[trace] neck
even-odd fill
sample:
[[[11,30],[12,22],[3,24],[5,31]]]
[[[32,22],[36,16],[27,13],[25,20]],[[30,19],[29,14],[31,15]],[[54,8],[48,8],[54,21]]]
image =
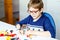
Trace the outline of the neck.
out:
[[[35,19],[32,21],[34,22],[38,20],[42,15],[43,14],[40,15]]]

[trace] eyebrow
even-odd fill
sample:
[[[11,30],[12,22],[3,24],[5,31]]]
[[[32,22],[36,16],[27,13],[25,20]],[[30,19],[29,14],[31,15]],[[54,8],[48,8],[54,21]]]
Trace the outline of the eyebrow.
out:
[[[30,11],[32,10],[27,10]],[[36,11],[38,11],[37,9]]]

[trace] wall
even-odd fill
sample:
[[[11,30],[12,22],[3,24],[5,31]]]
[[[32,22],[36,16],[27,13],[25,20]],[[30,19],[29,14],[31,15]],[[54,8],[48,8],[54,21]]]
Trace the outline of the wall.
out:
[[[4,17],[4,0],[0,0],[0,18]]]
[[[20,1],[20,20],[21,20],[28,16],[27,9],[27,3],[30,1],[28,0],[23,0],[25,1],[21,0]]]
[[[13,12],[19,11],[19,0],[12,0],[13,2]]]
[[[60,31],[59,33],[60,29],[60,17],[59,19],[60,13],[60,0],[47,0],[47,12],[48,12],[52,15],[54,19],[56,24],[56,28],[57,38],[60,39]]]
[[[57,35],[56,33],[57,36],[56,36],[59,40],[60,38],[60,31],[59,33],[60,27],[60,21],[58,20],[60,20],[59,16],[60,16],[59,12],[60,14],[60,7],[59,9],[60,5],[60,0],[43,0],[44,4],[45,4],[44,11],[45,11],[52,15],[54,19],[56,26],[56,31]],[[21,0],[20,1],[20,20],[21,20],[28,16],[28,13],[26,12],[27,10],[27,6],[28,0],[23,0],[25,1]]]
[[[5,16],[4,11],[4,0],[0,0],[0,18],[3,18]],[[16,0],[12,0],[13,8],[13,12],[18,12],[19,10],[19,0],[18,1]]]

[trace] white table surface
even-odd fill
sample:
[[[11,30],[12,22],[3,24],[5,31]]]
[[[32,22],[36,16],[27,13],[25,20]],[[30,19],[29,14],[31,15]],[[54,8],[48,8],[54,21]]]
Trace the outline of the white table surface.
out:
[[[17,30],[14,25],[8,24],[4,22],[0,21],[0,31],[3,30],[12,30],[10,29],[14,30],[14,33],[18,34],[20,36],[21,40],[27,39],[27,37],[20,35],[17,33]],[[31,39],[29,40],[57,40],[57,39],[44,37],[36,36]],[[5,37],[0,37],[0,40],[5,40]]]

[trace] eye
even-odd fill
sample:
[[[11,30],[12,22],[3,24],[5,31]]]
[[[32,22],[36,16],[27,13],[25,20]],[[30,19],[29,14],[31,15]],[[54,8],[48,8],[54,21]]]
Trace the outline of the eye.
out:
[[[11,33],[13,33],[13,30],[10,30]]]
[[[37,13],[37,11],[34,11],[34,13]]]
[[[33,13],[33,11],[30,11],[30,13]]]

